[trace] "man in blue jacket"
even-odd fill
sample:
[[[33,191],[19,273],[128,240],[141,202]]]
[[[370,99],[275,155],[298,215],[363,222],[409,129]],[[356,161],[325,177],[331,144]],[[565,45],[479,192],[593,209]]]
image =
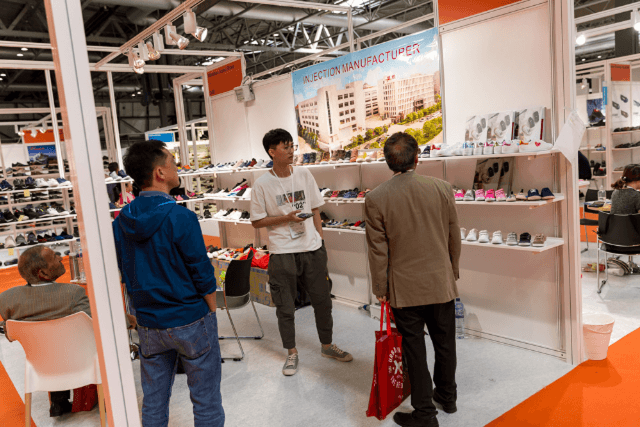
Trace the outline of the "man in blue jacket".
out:
[[[221,361],[217,326],[214,270],[207,255],[201,229],[195,213],[177,204],[169,194],[170,190],[180,184],[173,156],[160,141],[144,141],[131,145],[124,159],[125,169],[141,189],[140,196],[123,209],[113,225],[119,268],[136,312],[140,341],[141,379],[143,392],[142,423],[144,427],[168,426],[169,402],[178,360],[182,362],[187,375],[193,406],[194,426],[223,426],[225,420],[220,391]]]

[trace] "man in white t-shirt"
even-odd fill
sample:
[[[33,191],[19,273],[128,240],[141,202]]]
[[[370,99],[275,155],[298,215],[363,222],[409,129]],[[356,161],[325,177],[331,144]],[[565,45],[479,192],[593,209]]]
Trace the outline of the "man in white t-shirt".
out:
[[[292,166],[295,145],[290,133],[282,129],[273,129],[263,137],[263,147],[273,161],[273,168],[255,181],[251,197],[251,219],[253,227],[257,229],[266,227],[268,232],[270,256],[268,271],[271,296],[275,305],[279,328],[284,348],[288,350],[288,356],[283,369],[283,374],[288,376],[296,373],[299,360],[295,342],[295,299],[299,280],[309,295],[315,313],[316,325],[321,344],[321,355],[345,362],[351,361],[353,357],[332,343],[332,304],[327,267],[327,252],[324,246],[319,208],[324,203],[315,180],[306,168]]]

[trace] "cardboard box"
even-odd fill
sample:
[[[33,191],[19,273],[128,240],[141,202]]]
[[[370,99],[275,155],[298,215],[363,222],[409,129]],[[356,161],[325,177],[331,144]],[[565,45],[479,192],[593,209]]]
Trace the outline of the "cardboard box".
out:
[[[250,290],[252,301],[271,307],[276,307],[272,300],[268,284],[268,271],[263,269],[252,267],[250,274]],[[220,273],[227,270],[230,262],[228,261],[223,261],[212,259],[212,264],[214,267],[216,280],[219,287],[220,281]]]
[[[489,115],[488,126],[488,141],[499,142],[511,141],[513,139],[514,121],[514,111],[503,111],[505,112],[494,113]]]
[[[487,143],[488,129],[488,119],[489,115],[477,115],[468,118],[466,123],[465,136],[465,142],[483,143]]]
[[[524,109],[518,111],[518,133],[517,138],[526,142],[544,141],[544,126],[546,107],[532,107]]]

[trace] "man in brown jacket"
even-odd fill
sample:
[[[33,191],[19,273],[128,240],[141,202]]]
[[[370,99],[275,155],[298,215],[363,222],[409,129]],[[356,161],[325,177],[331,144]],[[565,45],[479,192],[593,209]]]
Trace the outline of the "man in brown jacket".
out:
[[[412,390],[411,403],[414,408],[412,413],[396,413],[393,420],[401,426],[438,426],[437,411],[432,399],[441,404],[446,413],[455,413],[457,396],[455,379],[456,361],[455,320],[454,304],[458,293],[456,281],[459,277],[459,261],[461,249],[460,231],[452,188],[448,182],[415,174],[419,151],[417,143],[413,137],[405,133],[396,133],[387,140],[384,151],[386,161],[394,176],[369,193],[365,200],[366,235],[373,290],[380,302],[389,301],[402,339],[402,346]],[[436,387],[434,394],[431,376],[427,364],[424,331],[425,323],[431,337],[435,352],[434,382]]]

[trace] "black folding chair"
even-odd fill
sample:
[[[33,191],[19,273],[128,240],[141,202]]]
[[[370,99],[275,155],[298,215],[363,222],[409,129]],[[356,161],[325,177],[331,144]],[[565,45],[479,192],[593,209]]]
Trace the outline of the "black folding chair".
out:
[[[598,190],[592,189],[588,189],[585,195],[585,203],[583,207],[583,216],[580,220],[580,225],[585,227],[585,233],[587,245],[587,248],[580,252],[585,252],[589,250],[589,246],[588,231],[587,226],[598,226],[598,220],[590,219],[585,218],[586,213],[596,214],[596,215],[600,212],[589,208],[586,203],[591,202],[598,200]],[[613,193],[613,190],[609,191],[606,191],[606,197],[610,200]]]
[[[607,212],[599,212],[598,225],[598,262],[596,270],[597,274],[598,293],[601,293],[602,287],[608,282],[608,268],[606,268],[606,279],[601,282],[599,278],[600,252],[605,252],[605,263],[608,254],[631,256],[635,256],[640,255],[640,214],[624,215],[614,215]]]
[[[241,358],[235,357],[221,358],[225,360],[241,361],[244,357],[244,352],[239,339],[262,339],[265,335],[254,303],[250,294],[250,273],[253,256],[253,252],[251,252],[246,260],[232,260],[227,269],[223,286],[223,291],[217,291],[216,296],[217,306],[222,309],[226,309],[235,336],[227,337],[220,336],[219,339],[236,339],[242,354]],[[231,316],[230,311],[242,308],[250,303],[251,304],[261,331],[261,336],[239,336],[236,329]]]

